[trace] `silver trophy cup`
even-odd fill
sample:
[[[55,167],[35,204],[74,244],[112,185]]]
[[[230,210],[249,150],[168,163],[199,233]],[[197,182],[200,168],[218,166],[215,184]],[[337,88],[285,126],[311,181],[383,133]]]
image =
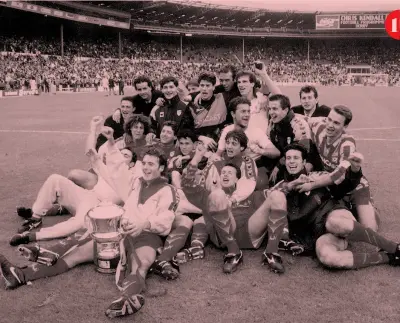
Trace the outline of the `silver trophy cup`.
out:
[[[125,213],[123,208],[113,204],[101,204],[88,211],[86,218],[86,227],[90,230],[92,238],[94,239],[94,262],[96,266],[96,271],[107,274],[111,274],[115,273],[120,257],[120,243],[122,236],[119,230],[121,217]]]

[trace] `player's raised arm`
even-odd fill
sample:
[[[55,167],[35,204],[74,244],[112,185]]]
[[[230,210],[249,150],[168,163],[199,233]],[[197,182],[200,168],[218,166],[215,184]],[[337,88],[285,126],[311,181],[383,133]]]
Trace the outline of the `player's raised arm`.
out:
[[[90,127],[89,134],[86,141],[85,152],[85,154],[89,155],[91,162],[93,157],[94,159],[96,155],[97,155],[95,147],[96,146],[97,134],[100,128],[104,121],[104,120],[103,116],[96,116],[94,117],[93,117],[90,123]],[[89,153],[92,149],[94,153]]]
[[[255,74],[259,76],[261,79],[262,84],[266,85],[267,86],[270,93],[271,94],[282,94],[281,90],[278,86],[270,77],[267,72],[265,64],[261,62],[256,62]]]

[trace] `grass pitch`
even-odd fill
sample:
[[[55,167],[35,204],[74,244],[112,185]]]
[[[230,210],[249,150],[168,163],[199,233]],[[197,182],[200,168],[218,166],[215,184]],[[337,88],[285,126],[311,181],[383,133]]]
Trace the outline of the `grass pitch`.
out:
[[[221,271],[223,252],[209,247],[205,259],[181,266],[181,278],[173,282],[167,282],[158,277],[149,277],[148,288],[166,287],[167,295],[157,298],[147,298],[145,307],[132,317],[122,319],[123,322],[133,321],[146,323],[161,322],[194,322],[198,323],[237,322],[306,322],[310,323],[323,322],[400,322],[400,269],[387,266],[372,267],[356,271],[329,271],[323,268],[312,258],[284,256],[287,273],[279,277],[260,265],[262,250],[244,252],[244,264],[234,275],[226,276]],[[22,220],[14,213],[17,205],[31,206],[41,185],[51,173],[66,175],[71,168],[85,168],[89,167],[83,150],[91,116],[101,113],[108,115],[118,106],[120,97],[106,97],[101,93],[84,94],[62,94],[0,99],[0,184],[1,207],[0,212],[0,251],[19,266],[26,263],[7,242],[16,231]],[[319,87],[321,102],[328,105],[344,103],[353,109],[354,119],[349,130],[356,137],[358,149],[365,157],[364,173],[370,181],[376,204],[382,215],[381,232],[392,239],[400,240],[399,162],[400,130],[400,88]],[[109,322],[103,314],[110,302],[119,296],[112,277],[96,273],[92,264],[80,266],[60,276],[39,280],[13,291],[0,290],[0,322],[10,323],[19,322]],[[290,96],[293,104],[298,104],[298,87],[284,87],[282,91]],[[47,217],[43,225],[49,225],[65,219],[65,217]],[[353,248],[360,250],[373,250],[364,244],[354,244]]]

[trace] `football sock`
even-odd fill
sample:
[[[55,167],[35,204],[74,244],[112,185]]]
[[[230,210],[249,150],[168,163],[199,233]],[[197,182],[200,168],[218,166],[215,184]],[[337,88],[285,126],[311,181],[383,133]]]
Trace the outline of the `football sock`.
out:
[[[33,281],[42,278],[54,276],[58,275],[65,272],[69,270],[69,268],[66,262],[62,259],[58,259],[58,260],[53,266],[49,266],[36,263],[34,263],[26,267],[21,269],[24,275],[25,279],[26,282]]]
[[[184,248],[186,241],[190,231],[188,227],[182,226],[180,226],[175,229],[171,231],[171,232],[168,236],[165,242],[163,252],[159,255],[158,260],[161,261],[171,261],[174,256],[183,248]]]
[[[371,253],[353,253],[353,264],[352,268],[356,269],[361,268],[370,267],[368,266],[383,264],[389,263],[389,258],[386,252],[373,252]]]
[[[266,253],[277,253],[278,249],[279,241],[283,238],[284,234],[284,229],[287,228],[287,210],[279,210],[271,209],[269,219],[267,230],[268,234],[268,242],[267,246],[265,250]]]
[[[145,280],[139,273],[139,271],[135,271],[137,272],[134,274],[127,275],[121,285],[122,289],[122,294],[127,297],[129,297],[133,295],[139,294],[144,290],[145,284]]]
[[[229,253],[236,254],[240,254],[240,249],[234,237],[234,233],[232,229],[232,225],[231,220],[228,209],[227,208],[222,210],[209,212],[210,219],[211,219],[218,237],[220,240],[223,246],[227,247]]]
[[[354,224],[353,230],[350,233],[346,238],[350,241],[354,241],[365,242],[378,247],[389,253],[394,253],[397,248],[397,243],[396,243],[385,238],[376,232],[369,228],[365,228],[364,226],[357,222],[353,222]]]
[[[191,240],[191,245],[197,245],[201,244],[203,248],[204,247],[208,239],[208,233],[206,227],[207,226],[203,223],[195,223],[193,227],[193,230]]]

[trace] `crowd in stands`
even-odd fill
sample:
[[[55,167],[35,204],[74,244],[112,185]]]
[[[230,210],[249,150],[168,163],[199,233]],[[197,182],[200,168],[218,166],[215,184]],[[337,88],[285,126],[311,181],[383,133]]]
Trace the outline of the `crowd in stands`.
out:
[[[135,42],[131,39],[123,39],[122,46],[121,59],[117,59],[119,54],[118,41],[109,39],[93,40],[66,40],[64,44],[64,57],[60,56],[60,40],[42,38],[30,39],[22,37],[8,37],[0,36],[0,49],[7,53],[0,56],[0,83],[11,89],[29,88],[29,81],[33,76],[38,84],[51,83],[65,87],[91,87],[99,85],[103,77],[122,78],[126,85],[130,85],[135,76],[143,74],[149,75],[153,79],[160,79],[164,76],[172,74],[187,82],[202,71],[217,69],[220,64],[233,64],[239,67],[251,68],[252,63],[258,60],[265,61],[268,72],[276,82],[290,83],[297,82],[314,83],[324,85],[340,85],[355,82],[355,78],[350,79],[346,70],[347,65],[370,65],[372,74],[387,74],[388,77],[373,77],[356,81],[362,84],[386,83],[393,86],[400,82],[400,52],[397,45],[389,42],[378,43],[369,41],[357,42],[352,40],[328,41],[311,41],[308,49],[306,40],[254,40],[246,43],[244,63],[241,43],[199,40],[197,44],[195,39],[187,40],[182,53],[183,63],[180,62],[180,49],[178,43],[152,40]],[[159,60],[159,62],[148,62],[148,60]],[[160,62],[173,60],[177,62]],[[18,55],[19,53],[31,55]]]

